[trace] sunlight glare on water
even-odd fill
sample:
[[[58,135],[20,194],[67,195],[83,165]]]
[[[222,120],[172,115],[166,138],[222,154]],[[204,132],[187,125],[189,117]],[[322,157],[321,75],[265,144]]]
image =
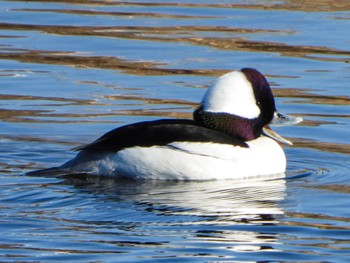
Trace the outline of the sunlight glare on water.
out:
[[[349,95],[350,57],[349,43],[350,7],[348,1],[240,1],[75,1],[1,1],[0,10],[0,117],[0,226],[2,237],[0,244],[0,261],[30,262],[35,261],[172,262],[255,261],[347,262],[350,255],[349,169],[350,165],[349,125],[350,99]],[[294,142],[293,146],[284,148],[288,160],[287,179],[252,180],[205,182],[141,182],[85,177],[52,178],[22,176],[27,171],[59,165],[76,155],[69,149],[91,142],[107,131],[128,123],[163,118],[190,118],[206,90],[220,74],[244,67],[253,67],[265,74],[273,89],[279,111],[304,118],[304,123],[290,127],[273,127],[277,132]]]

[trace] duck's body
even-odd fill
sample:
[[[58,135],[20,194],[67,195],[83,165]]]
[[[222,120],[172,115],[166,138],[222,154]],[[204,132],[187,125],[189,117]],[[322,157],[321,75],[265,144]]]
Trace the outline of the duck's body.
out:
[[[206,180],[239,178],[283,174],[286,168],[286,159],[283,150],[275,140],[263,135],[263,129],[273,120],[275,109],[274,99],[269,85],[264,76],[254,69],[243,69],[222,76],[212,88],[208,89],[200,106],[194,113],[194,120],[174,120],[168,119],[132,124],[118,128],[107,133],[93,143],[76,149],[81,151],[75,158],[59,167],[40,171],[36,173],[72,174],[81,173],[104,176],[123,177],[139,179],[182,180]]]
[[[218,179],[241,178],[251,176],[276,174],[285,172],[286,162],[283,150],[275,141],[265,136],[246,142],[214,130],[199,126],[194,121],[186,120],[160,120],[151,122],[144,122],[119,128],[110,132],[95,142],[82,148],[80,153],[73,159],[61,167],[68,172],[77,173],[81,172],[107,176],[120,176],[138,179],[190,180],[205,180]]]

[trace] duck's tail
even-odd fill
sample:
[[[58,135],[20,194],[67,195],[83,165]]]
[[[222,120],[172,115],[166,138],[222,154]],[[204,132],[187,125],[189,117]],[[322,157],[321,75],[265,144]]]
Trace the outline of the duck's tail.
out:
[[[59,167],[51,167],[53,168],[48,168],[39,170],[31,171],[24,174],[28,176],[47,177],[60,177],[69,175],[73,174],[72,171],[70,171],[67,169]]]

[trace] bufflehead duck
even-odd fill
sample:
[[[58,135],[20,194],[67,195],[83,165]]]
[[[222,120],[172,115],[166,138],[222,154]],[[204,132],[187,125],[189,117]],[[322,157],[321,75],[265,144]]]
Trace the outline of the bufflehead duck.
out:
[[[302,118],[296,118],[281,114],[276,111],[274,98],[268,82],[260,72],[251,68],[244,68],[239,71],[234,71],[221,76],[212,87],[207,90],[199,107],[194,111],[193,120],[187,119],[165,119],[135,123],[120,127],[108,132],[95,141],[87,145],[76,148],[79,152],[76,157],[59,167],[30,172],[29,175],[56,175],[83,174],[140,179],[178,180],[204,180],[229,179],[275,175],[284,175],[286,167],[286,159],[283,149],[276,141],[287,144],[292,144],[271,130],[268,125],[275,122],[293,124],[300,122]]]

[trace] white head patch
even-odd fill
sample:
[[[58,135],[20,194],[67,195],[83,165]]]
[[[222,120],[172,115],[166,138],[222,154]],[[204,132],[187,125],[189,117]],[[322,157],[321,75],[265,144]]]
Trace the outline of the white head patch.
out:
[[[242,117],[252,119],[258,117],[260,113],[260,109],[256,104],[256,100],[254,95],[253,88],[251,84],[247,79],[243,73],[239,71],[234,71],[224,75],[220,77],[212,87],[208,89],[204,96],[202,104],[203,104],[203,110],[209,112],[226,113],[233,114]]]

